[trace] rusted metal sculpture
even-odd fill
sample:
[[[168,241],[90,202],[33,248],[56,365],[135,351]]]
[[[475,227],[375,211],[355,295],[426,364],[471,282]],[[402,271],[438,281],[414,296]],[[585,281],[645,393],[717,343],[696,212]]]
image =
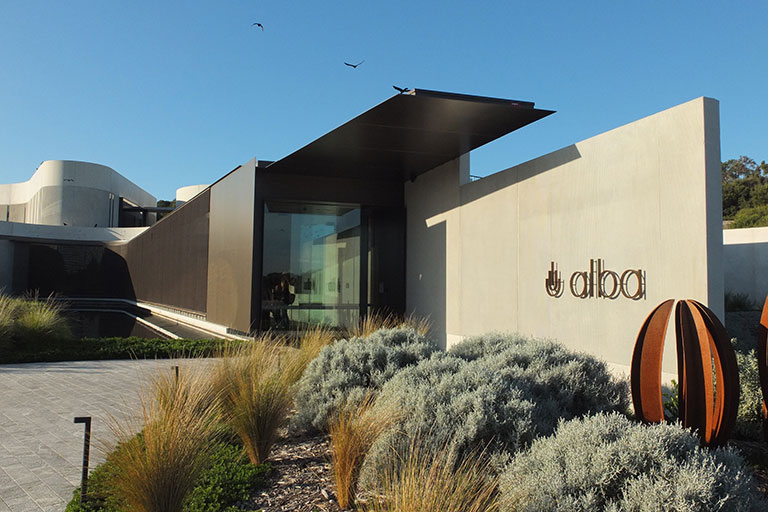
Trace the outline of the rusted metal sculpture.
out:
[[[729,437],[735,422],[739,401],[739,378],[735,354],[726,331],[714,313],[701,303],[693,300],[677,301],[675,308],[675,322],[678,368],[678,393],[680,420],[684,426],[697,431],[703,445],[714,447],[723,445]],[[644,323],[638,335],[632,359],[631,378],[632,399],[636,414],[643,422],[658,423],[664,420],[661,378],[663,348],[669,319],[675,301],[670,299],[662,303],[653,310]]]
[[[756,353],[758,361],[758,368],[760,384],[763,398],[762,410],[763,416],[763,426],[764,438],[768,443],[768,410],[765,405],[768,401],[768,351],[767,347],[768,343],[768,297],[766,297],[758,329],[757,349]]]

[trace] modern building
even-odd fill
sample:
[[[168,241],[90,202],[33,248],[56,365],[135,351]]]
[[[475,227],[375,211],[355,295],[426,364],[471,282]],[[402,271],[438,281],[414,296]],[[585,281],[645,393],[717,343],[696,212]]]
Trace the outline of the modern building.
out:
[[[277,162],[247,161],[205,189],[192,193],[180,207],[130,240],[105,241],[88,247],[68,244],[70,255],[40,250],[33,239],[14,239],[12,289],[17,292],[32,286],[68,294],[120,297],[167,308],[240,333],[271,329],[294,329],[320,323],[347,327],[374,310],[429,316],[437,340],[447,346],[468,335],[499,329],[555,338],[570,347],[596,354],[622,369],[628,366],[636,332],[652,308],[666,298],[694,298],[707,304],[723,318],[723,255],[718,101],[702,97],[476,181],[470,180],[469,153],[474,149],[552,114],[530,102],[417,90],[387,100]],[[675,373],[674,344],[669,344],[664,371]],[[72,266],[77,250],[87,254]]]
[[[156,208],[157,199],[109,167],[93,163],[59,160],[43,161],[29,181],[21,183],[0,185],[0,220],[22,223],[59,226],[98,227],[130,227],[151,225],[154,221],[154,212],[147,212],[146,208]]]

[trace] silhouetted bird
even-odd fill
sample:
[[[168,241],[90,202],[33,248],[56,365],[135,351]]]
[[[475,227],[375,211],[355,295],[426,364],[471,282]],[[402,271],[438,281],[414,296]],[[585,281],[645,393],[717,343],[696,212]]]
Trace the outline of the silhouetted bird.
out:
[[[407,88],[401,88],[393,85],[393,88],[398,91],[399,91],[400,94],[402,94],[410,92],[411,90]]]
[[[260,28],[261,28],[262,31],[264,31],[264,28],[262,24],[257,22],[255,23],[253,23],[252,26],[256,26]]]
[[[364,63],[364,59],[357,64],[353,64],[346,62],[344,62],[345,65],[356,69],[357,67],[363,63]]]

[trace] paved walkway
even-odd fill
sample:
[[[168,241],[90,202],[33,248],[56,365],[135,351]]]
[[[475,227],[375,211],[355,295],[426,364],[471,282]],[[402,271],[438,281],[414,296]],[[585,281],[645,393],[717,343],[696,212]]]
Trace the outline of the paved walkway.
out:
[[[103,461],[104,455],[100,443],[112,441],[106,419],[110,415],[122,418],[138,405],[138,392],[142,381],[156,370],[172,371],[173,361],[165,360],[153,361],[101,361],[0,365],[0,512],[62,511],[72,497],[74,488],[80,484],[84,425],[72,423],[75,416],[93,416],[90,468]]]

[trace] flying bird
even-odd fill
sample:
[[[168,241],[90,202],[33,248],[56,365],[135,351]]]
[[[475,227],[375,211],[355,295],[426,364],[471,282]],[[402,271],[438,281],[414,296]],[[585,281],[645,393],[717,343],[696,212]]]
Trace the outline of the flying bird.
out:
[[[393,84],[393,88],[396,90],[401,94],[402,94],[410,92],[410,89],[406,88],[401,88],[394,85]]]
[[[262,31],[264,31],[264,28],[262,24],[257,22],[255,23],[253,23],[252,26],[256,26],[260,28],[261,28]]]
[[[345,65],[356,69],[359,66],[363,63],[364,63],[364,60],[363,60],[356,64],[352,64],[347,62],[344,62]]]

